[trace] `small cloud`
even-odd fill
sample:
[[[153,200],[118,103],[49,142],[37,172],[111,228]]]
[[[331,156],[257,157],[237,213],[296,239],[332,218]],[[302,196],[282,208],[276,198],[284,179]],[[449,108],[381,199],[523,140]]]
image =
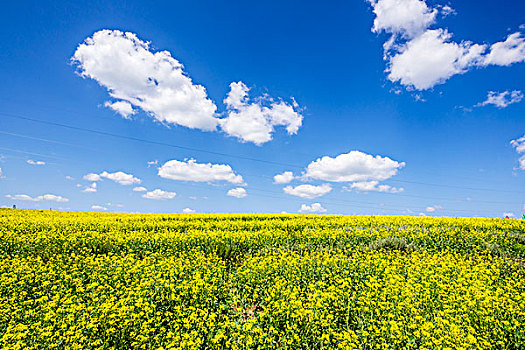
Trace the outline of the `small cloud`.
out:
[[[98,183],[94,182],[89,186],[86,186],[82,191],[82,192],[89,193],[93,193],[97,192],[97,184]]]
[[[381,184],[377,181],[372,181],[353,182],[349,187],[344,187],[343,190],[350,191],[353,189],[360,192],[367,192],[371,191],[391,193],[399,193],[405,190],[402,188],[398,188],[387,185]]]
[[[429,206],[425,208],[426,212],[431,213],[435,212],[435,211],[443,209],[443,207],[438,205],[434,205],[436,206]]]
[[[148,190],[144,187],[140,186],[136,187],[135,188],[134,186],[133,191],[138,192],[145,192]]]
[[[92,204],[91,209],[95,210],[99,210],[106,211],[107,209],[106,207],[98,205],[93,205]]]
[[[158,165],[159,160],[158,162],[158,160],[153,160],[155,161],[149,161],[147,162],[148,168],[152,166],[154,166]]]
[[[287,186],[282,190],[286,193],[290,195],[311,199],[322,196],[330,192],[332,189],[331,185],[326,183],[321,185],[317,186],[307,184],[301,185],[295,187]]]
[[[103,173],[98,174],[92,173],[86,174],[83,178],[84,180],[96,182],[94,181],[100,181],[104,178],[114,181],[121,185],[125,185],[140,184],[141,180],[135,177],[131,174],[129,174],[119,171],[112,173],[105,171],[101,172]]]
[[[142,197],[147,199],[158,200],[171,199],[175,197],[177,193],[173,192],[170,192],[159,189],[154,190],[146,193],[142,195]]]
[[[524,96],[522,92],[518,90],[512,91],[506,91],[498,93],[499,92],[490,91],[488,92],[487,99],[483,102],[478,103],[473,107],[479,107],[486,106],[490,104],[495,106],[501,109],[505,108],[511,104],[518,103],[522,100]]]
[[[440,11],[443,17],[444,17],[451,15],[456,15],[457,13],[453,8],[447,5],[443,5],[445,6],[441,6]]]
[[[182,181],[203,182],[227,181],[233,184],[243,185],[244,181],[241,175],[236,174],[230,166],[225,164],[197,163],[195,159],[190,159],[186,161],[171,160],[167,162],[158,169],[158,175],[163,178]]]
[[[324,209],[320,203],[314,203],[310,205],[302,204],[300,210],[299,208],[299,212],[304,212],[317,213],[326,212],[327,210],[325,208]]]
[[[68,180],[74,180],[74,178],[68,175],[69,176],[64,177]]]
[[[29,159],[28,161],[27,159],[27,163],[31,165],[43,165],[47,164],[43,161],[37,161]]]
[[[504,212],[503,215],[503,217],[507,217],[511,218],[515,217],[515,214],[511,212]]]
[[[195,213],[196,211],[190,208],[185,208],[181,211],[184,213]]]
[[[510,142],[513,148],[514,147],[515,148],[517,153],[519,154],[523,154],[518,160],[519,165],[519,169],[524,170],[525,170],[525,154],[522,153],[525,153],[525,135],[522,137],[517,139]]]
[[[289,183],[294,179],[294,175],[293,172],[289,171],[286,171],[281,174],[278,174],[274,176],[274,183],[279,184],[285,184]]]
[[[230,196],[238,198],[243,198],[247,196],[247,193],[245,189],[241,187],[237,187],[239,188],[230,189],[227,193],[228,196]]]
[[[119,208],[123,208],[124,206],[123,204],[107,203],[105,205]]]
[[[131,104],[125,101],[118,101],[114,102],[106,101],[104,105],[104,106],[109,108],[113,110],[119,114],[125,119],[131,119],[131,115],[135,114],[136,112],[133,108]]]
[[[100,181],[101,179],[100,175],[94,173],[90,173],[83,176],[83,179],[89,181]]]

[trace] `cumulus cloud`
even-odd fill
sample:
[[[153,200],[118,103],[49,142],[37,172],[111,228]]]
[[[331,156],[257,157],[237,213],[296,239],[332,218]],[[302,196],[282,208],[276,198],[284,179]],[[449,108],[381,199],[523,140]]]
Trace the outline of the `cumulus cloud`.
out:
[[[290,171],[286,171],[281,174],[278,174],[274,176],[274,183],[279,184],[286,184],[291,182],[294,178],[294,176],[292,172]]]
[[[486,65],[491,65],[508,66],[514,63],[517,63],[525,61],[525,38],[522,33],[517,32],[509,35],[505,41],[501,42],[497,42],[491,45],[489,53],[484,57],[483,64]]]
[[[237,187],[239,188],[230,189],[227,193],[228,196],[230,196],[238,198],[243,198],[247,196],[247,193],[245,189],[241,187]]]
[[[97,184],[98,183],[94,182],[89,186],[87,186],[81,191],[84,192],[89,193],[93,193],[97,192]]]
[[[30,159],[26,161],[28,162],[26,163],[33,165],[43,165],[47,164],[43,161],[35,161]]]
[[[434,23],[438,10],[429,8],[425,2],[420,0],[369,0],[372,5],[374,14],[376,15],[372,29],[373,32],[379,33],[383,31],[392,34],[400,34],[406,37],[410,38],[422,33],[427,28]]]
[[[444,82],[454,75],[464,73],[481,60],[481,53],[485,50],[485,46],[466,42],[457,43],[450,40],[452,36],[448,31],[441,29],[428,30],[422,34],[412,39],[402,46],[399,52],[389,58],[388,68],[387,66],[388,78],[393,82],[399,82],[403,85],[413,87],[418,90],[425,90]]]
[[[311,199],[322,196],[330,192],[332,188],[330,184],[323,184],[318,186],[305,184],[294,187],[290,186],[287,186],[282,190],[286,193],[290,195]]]
[[[385,180],[397,174],[398,170],[405,166],[404,162],[395,161],[387,157],[375,156],[358,151],[352,151],[348,153],[341,154],[334,158],[327,156],[318,159],[310,163],[307,167],[305,177],[320,180],[334,182],[356,182],[376,180]]]
[[[199,182],[203,182],[226,181],[235,184],[243,184],[243,179],[241,175],[236,175],[229,165],[222,164],[198,163],[194,159],[190,159],[185,161],[172,160],[168,161],[158,169],[158,174],[160,177],[174,180]]]
[[[91,209],[96,210],[101,210],[106,211],[107,209],[106,207],[98,205],[93,205],[92,204]]]
[[[344,189],[349,191],[354,190],[362,192],[376,191],[377,192],[398,193],[403,191],[403,188],[398,188],[383,184],[379,184],[379,181],[373,180],[374,181],[369,181],[355,182],[344,188]]]
[[[100,181],[101,179],[100,175],[93,173],[89,173],[83,176],[84,181],[85,180],[90,181]]]
[[[310,205],[302,204],[300,210],[299,208],[299,212],[306,212],[317,213],[326,212],[327,210],[319,203],[314,203]]]
[[[525,135],[520,138],[510,141],[511,145],[515,148],[517,153],[519,154],[523,154],[519,159],[519,169],[524,170],[525,170]]]
[[[160,51],[154,52],[150,47],[149,43],[141,40],[134,33],[115,30],[99,30],[78,46],[71,60],[78,68],[79,74],[85,78],[91,78],[107,89],[110,96],[118,101],[124,102],[141,109],[159,122],[177,125],[209,131],[216,130],[218,120],[215,116],[216,106],[208,97],[204,87],[193,83],[192,79],[185,73],[183,65],[167,51]],[[110,103],[112,109],[114,105]]]
[[[431,213],[432,213],[438,210],[443,209],[443,207],[438,205],[433,205],[435,206],[429,206],[425,208],[426,212]]]
[[[74,180],[74,178],[70,176],[69,176],[64,177],[68,180]]]
[[[160,189],[156,189],[154,190],[146,193],[142,195],[143,198],[155,200],[171,199],[175,197],[177,193],[172,192],[164,191]]]
[[[130,116],[136,113],[131,104],[125,101],[118,101],[114,102],[106,101],[104,105],[104,106],[112,109],[126,119],[131,119],[131,117]]]
[[[230,91],[224,101],[227,107],[227,117],[220,120],[219,122],[223,131],[229,135],[238,138],[244,142],[251,142],[260,145],[271,140],[275,126],[284,126],[289,135],[296,134],[302,123],[303,116],[298,112],[298,105],[293,100],[292,105],[281,100],[277,101],[267,97],[260,98],[257,102],[250,102],[248,95],[249,89],[242,81],[230,83]],[[262,103],[267,102],[267,107]]]
[[[131,174],[128,174],[121,171],[110,173],[106,171],[101,172],[103,173],[98,174],[92,173],[87,174],[82,178],[85,180],[95,182],[100,181],[104,178],[111,180],[118,183],[122,185],[127,185],[138,184],[142,183],[140,179],[135,177]]]
[[[181,211],[184,213],[195,213],[196,211],[190,208],[185,208]]]
[[[375,17],[372,31],[377,33],[384,32],[390,34],[390,38],[384,44],[384,58],[387,62],[388,79],[410,88],[418,90],[426,90],[443,83],[454,75],[462,74],[475,67],[485,67],[489,65],[507,66],[514,63],[523,62],[525,58],[525,39],[522,34],[518,32],[510,34],[505,40],[491,45],[478,44],[467,41],[456,42],[452,40],[452,34],[442,28],[431,28],[435,23],[439,5],[434,8],[429,7],[424,0],[368,0],[372,6]],[[440,6],[443,16],[452,13],[449,6]]]
[[[12,195],[9,194],[5,197],[13,200],[34,201],[50,201],[63,202],[67,202],[70,200],[66,198],[65,198],[61,196],[50,194],[46,194],[35,197],[32,197],[28,195],[24,194],[20,194]]]
[[[148,190],[144,187],[140,186],[136,187],[135,188],[134,186],[133,191],[138,192],[144,192]]]
[[[504,108],[511,104],[518,103],[522,100],[524,96],[522,92],[518,90],[512,91],[506,91],[498,93],[499,92],[490,91],[488,92],[487,99],[484,101],[475,105],[475,107],[485,106],[491,104],[499,108]]]

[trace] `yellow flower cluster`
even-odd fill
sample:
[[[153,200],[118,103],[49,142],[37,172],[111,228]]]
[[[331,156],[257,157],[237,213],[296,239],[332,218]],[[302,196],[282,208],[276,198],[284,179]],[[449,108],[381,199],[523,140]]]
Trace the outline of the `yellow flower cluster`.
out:
[[[434,349],[525,349],[525,222],[521,220],[401,217],[191,214],[156,215],[0,210],[0,349]]]

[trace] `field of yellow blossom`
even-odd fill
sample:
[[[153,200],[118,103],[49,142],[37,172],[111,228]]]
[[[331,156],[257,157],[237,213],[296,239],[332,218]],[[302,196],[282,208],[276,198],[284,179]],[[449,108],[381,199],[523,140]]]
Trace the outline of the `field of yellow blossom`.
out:
[[[525,349],[525,220],[407,217],[197,214],[110,214],[2,209],[0,213],[0,349],[429,349]]]

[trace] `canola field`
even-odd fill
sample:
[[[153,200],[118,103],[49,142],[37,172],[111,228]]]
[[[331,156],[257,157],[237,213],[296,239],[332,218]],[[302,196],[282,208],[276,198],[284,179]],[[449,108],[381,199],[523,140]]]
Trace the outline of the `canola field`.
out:
[[[194,214],[106,214],[0,209],[0,349],[435,349],[525,349],[525,220],[405,217]]]

